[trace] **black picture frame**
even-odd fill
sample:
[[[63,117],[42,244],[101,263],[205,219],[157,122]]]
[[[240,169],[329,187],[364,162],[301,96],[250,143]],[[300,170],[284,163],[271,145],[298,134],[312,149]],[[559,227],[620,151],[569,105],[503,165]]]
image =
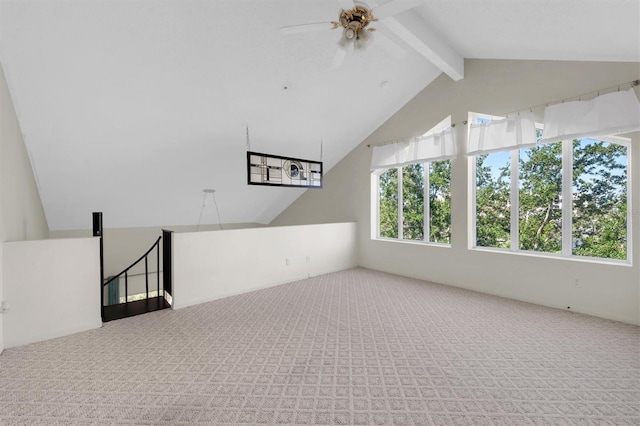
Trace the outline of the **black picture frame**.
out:
[[[323,163],[316,161],[268,154],[250,151],[247,151],[247,181],[248,185],[287,187],[319,189],[323,188]]]

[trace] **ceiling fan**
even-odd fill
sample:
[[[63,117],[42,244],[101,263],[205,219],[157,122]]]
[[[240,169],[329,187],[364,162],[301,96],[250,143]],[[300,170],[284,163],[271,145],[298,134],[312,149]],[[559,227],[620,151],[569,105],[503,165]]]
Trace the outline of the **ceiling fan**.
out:
[[[371,40],[371,35],[376,29],[368,26],[372,23],[424,4],[426,0],[392,0],[380,6],[370,7],[360,1],[346,0],[340,0],[341,8],[337,21],[311,23],[280,27],[280,32],[285,35],[342,28],[342,34],[332,64],[334,68],[339,67],[350,49],[364,49]],[[404,49],[380,32],[378,37],[383,47],[385,47],[395,55],[400,56],[405,53]]]

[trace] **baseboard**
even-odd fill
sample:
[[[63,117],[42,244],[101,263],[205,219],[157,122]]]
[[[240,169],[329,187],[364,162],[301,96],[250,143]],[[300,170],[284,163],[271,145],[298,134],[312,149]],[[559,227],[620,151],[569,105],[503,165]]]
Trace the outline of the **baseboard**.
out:
[[[463,289],[504,298],[533,304],[575,313],[592,316],[634,325],[640,325],[640,318],[628,317],[609,312],[585,310],[579,307],[574,307],[570,310],[565,309],[562,305],[555,304],[555,305],[544,300],[528,297],[523,297],[511,294],[500,292],[486,290],[454,283],[438,282],[421,277],[402,274],[396,272],[368,267],[364,268],[410,278],[422,281],[435,283]]]
[[[322,275],[351,269],[358,266],[350,266],[343,268],[316,272],[298,276],[288,279],[258,286],[243,290],[231,292],[222,293],[212,297],[206,297],[195,299],[180,303],[176,308],[175,298],[172,309],[177,310],[192,306],[217,300],[242,294],[244,294],[294,282]]]
[[[54,330],[45,334],[38,334],[20,339],[8,339],[5,334],[5,349],[21,346],[62,337],[77,333],[99,328],[102,326],[102,320],[98,317],[96,320],[72,327]]]

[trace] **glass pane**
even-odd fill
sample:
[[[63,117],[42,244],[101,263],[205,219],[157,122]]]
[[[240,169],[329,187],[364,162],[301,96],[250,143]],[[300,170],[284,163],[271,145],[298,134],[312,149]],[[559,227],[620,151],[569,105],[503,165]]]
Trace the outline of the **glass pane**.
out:
[[[429,199],[430,221],[430,229],[429,242],[444,243],[450,244],[451,240],[451,165],[449,160],[433,162],[429,164]]]
[[[398,238],[398,172],[396,168],[392,168],[383,173],[379,177],[379,203],[380,237],[387,238]]]
[[[476,245],[482,247],[510,248],[510,152],[499,152],[476,156]]]
[[[615,259],[627,259],[627,147],[597,140],[585,138],[573,141],[573,207],[572,230],[572,251],[573,255]]]
[[[402,168],[403,174],[403,192],[402,196],[403,218],[403,238],[407,240],[424,240],[424,164],[413,164]]]
[[[562,142],[543,145],[528,149],[519,150],[519,239],[520,249],[534,251],[552,253],[561,253],[562,247],[562,212],[561,203],[562,181]]]

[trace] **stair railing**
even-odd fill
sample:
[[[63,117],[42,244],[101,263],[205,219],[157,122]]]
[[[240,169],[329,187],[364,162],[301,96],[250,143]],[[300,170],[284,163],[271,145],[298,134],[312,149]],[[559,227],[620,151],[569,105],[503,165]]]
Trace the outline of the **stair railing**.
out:
[[[149,298],[149,282],[148,259],[150,253],[156,248],[157,272],[156,270],[157,280],[157,296],[160,297],[160,240],[163,238],[160,236],[150,248],[137,260],[117,275],[111,277],[103,282],[103,288],[112,282],[124,275],[125,289],[125,303],[128,303],[128,283],[129,271],[144,259],[145,271],[146,300]]]

